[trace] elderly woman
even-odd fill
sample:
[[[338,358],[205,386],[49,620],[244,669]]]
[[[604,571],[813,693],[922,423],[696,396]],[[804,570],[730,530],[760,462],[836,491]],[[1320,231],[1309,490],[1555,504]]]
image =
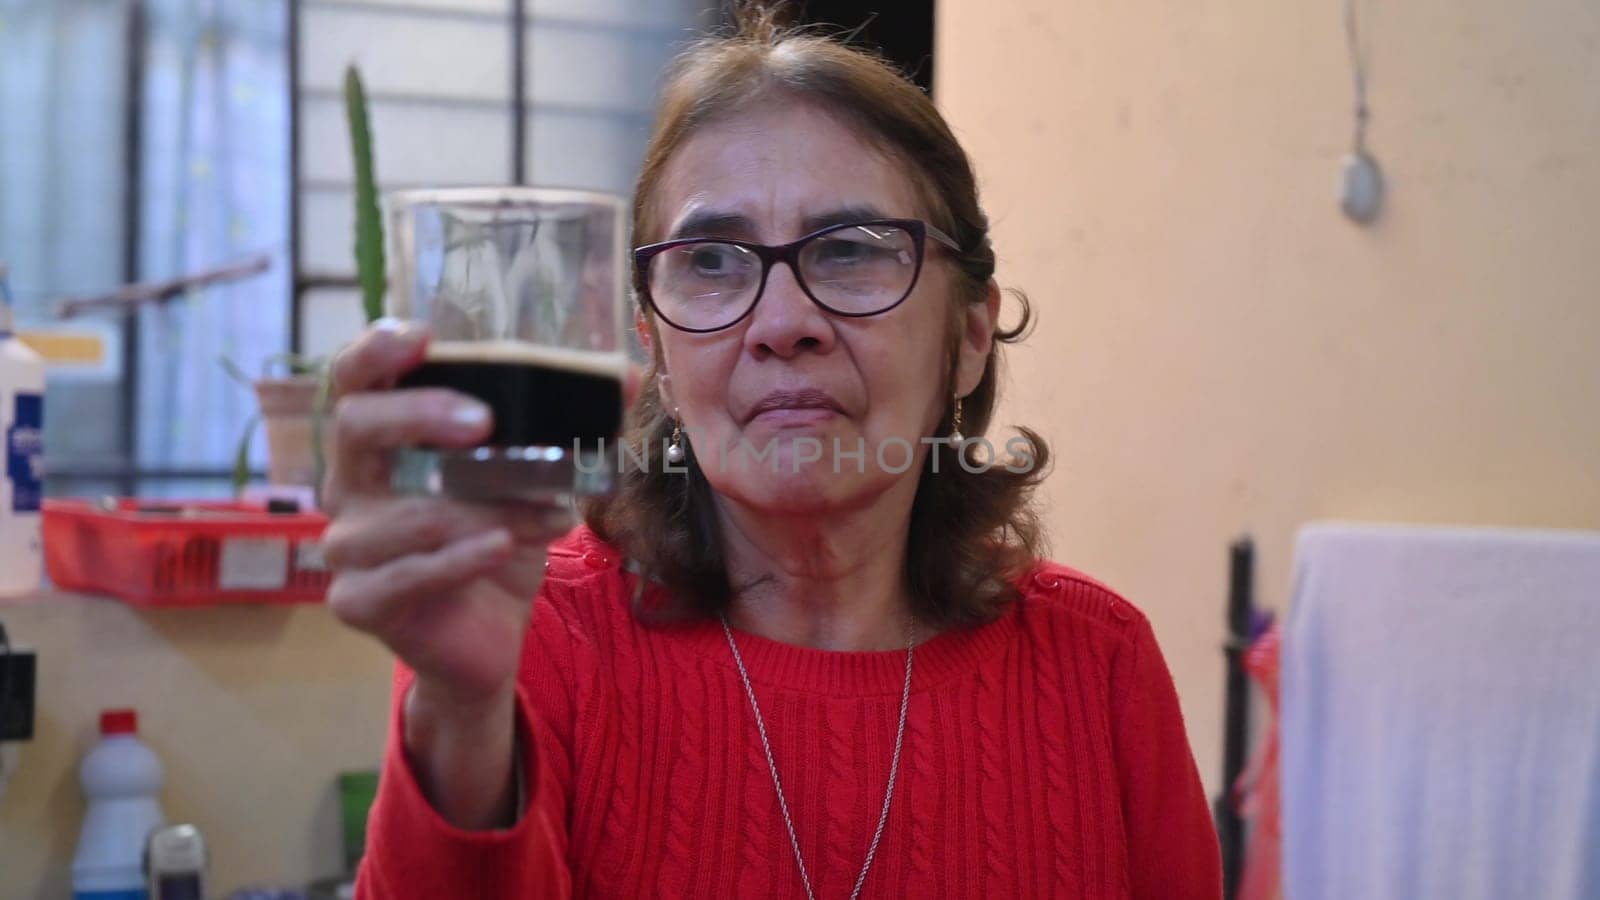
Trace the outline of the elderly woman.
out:
[[[993,251],[969,161],[929,99],[878,59],[821,37],[785,31],[754,14],[733,35],[697,44],[671,69],[638,185],[633,227],[640,330],[654,359],[633,403],[630,441],[668,449],[570,532],[559,514],[388,495],[388,456],[399,445],[473,446],[489,433],[489,412],[468,396],[388,387],[425,354],[426,331],[393,323],[371,331],[337,360],[338,411],[327,556],[338,572],[329,600],[341,619],[384,642],[399,658],[389,743],[358,890],[363,897],[1061,897],[1218,898],[1218,849],[1170,677],[1145,616],[1110,589],[1068,567],[1040,560],[1028,498],[1047,460],[1044,444],[1026,429],[990,461],[981,442],[997,398],[999,346],[1023,331],[1000,329]]]

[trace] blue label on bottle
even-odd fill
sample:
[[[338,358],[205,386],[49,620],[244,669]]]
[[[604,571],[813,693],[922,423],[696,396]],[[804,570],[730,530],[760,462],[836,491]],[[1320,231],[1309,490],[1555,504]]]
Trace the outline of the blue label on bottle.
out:
[[[13,512],[37,512],[40,508],[43,492],[43,460],[42,451],[43,399],[40,394],[20,393],[15,396],[15,416],[5,435],[6,459],[6,477],[11,483]]]
[[[148,900],[148,892],[144,889],[126,889],[124,890],[94,891],[74,891],[73,900]]]

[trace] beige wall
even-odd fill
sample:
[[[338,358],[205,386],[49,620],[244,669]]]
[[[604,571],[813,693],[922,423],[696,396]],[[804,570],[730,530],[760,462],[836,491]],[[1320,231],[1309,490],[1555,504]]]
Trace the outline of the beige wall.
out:
[[[1371,47],[1371,142],[1392,188],[1382,222],[1364,231],[1341,218],[1334,199],[1340,160],[1348,147],[1352,100],[1339,3],[1028,0],[947,0],[939,5],[937,96],[976,161],[994,227],[1002,283],[1027,289],[1041,314],[1037,334],[1011,357],[1009,407],[999,421],[1031,422],[1052,440],[1058,462],[1047,491],[1054,556],[1103,577],[1150,613],[1179,686],[1198,762],[1213,791],[1220,779],[1221,639],[1226,542],[1243,531],[1257,537],[1261,602],[1283,609],[1296,526],[1319,517],[1600,528],[1600,121],[1600,8],[1588,0],[1366,2],[1360,5]]]
[[[378,767],[385,732],[391,660],[381,646],[342,627],[324,607],[249,607],[140,611],[115,602],[64,594],[25,605],[0,605],[0,614],[14,642],[39,650],[40,680],[35,740],[6,758],[9,782],[0,800],[0,899],[56,900],[70,897],[70,865],[85,807],[76,767],[93,738],[101,708],[131,706],[139,711],[141,736],[160,755],[167,775],[161,801],[169,821],[199,824],[211,850],[211,895],[219,897],[244,884],[302,886],[311,878],[338,875],[342,868],[340,824],[335,779],[339,771]]]

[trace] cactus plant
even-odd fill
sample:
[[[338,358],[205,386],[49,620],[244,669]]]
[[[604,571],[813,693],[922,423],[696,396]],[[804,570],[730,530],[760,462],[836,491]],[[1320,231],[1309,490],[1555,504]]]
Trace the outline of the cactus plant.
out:
[[[346,111],[351,141],[354,176],[355,218],[355,255],[364,311],[368,323],[382,316],[385,285],[385,266],[382,225],[379,210],[373,163],[372,140],[365,89],[357,68],[352,64],[346,68],[344,86]]]

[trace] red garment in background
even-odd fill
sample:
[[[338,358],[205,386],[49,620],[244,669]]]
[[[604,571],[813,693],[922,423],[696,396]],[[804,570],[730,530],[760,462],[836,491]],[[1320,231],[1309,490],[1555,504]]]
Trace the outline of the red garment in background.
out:
[[[465,832],[446,824],[424,799],[401,748],[400,705],[395,705],[379,795],[372,810],[357,896],[382,898],[711,897],[801,898],[803,888],[747,698],[719,622],[645,629],[629,611],[635,577],[622,571],[617,551],[581,528],[553,549],[522,660],[517,713],[528,792],[521,822],[503,831]],[[1145,616],[1115,593],[1068,567],[1042,562],[1018,584],[1025,596],[999,619],[980,628],[949,630],[918,646],[898,785],[863,897],[1216,899],[1222,896],[1218,845],[1169,673]],[[737,634],[817,896],[849,897],[875,826],[891,761],[905,667],[905,652],[832,653]],[[400,670],[393,694],[403,697],[412,676]]]
[[[1280,700],[1279,681],[1281,636],[1275,621],[1245,652],[1244,665],[1247,673],[1265,692],[1272,717],[1265,739],[1250,764],[1235,783],[1234,794],[1237,810],[1251,825],[1237,900],[1276,900],[1281,897],[1282,855],[1281,796],[1278,717]]]

